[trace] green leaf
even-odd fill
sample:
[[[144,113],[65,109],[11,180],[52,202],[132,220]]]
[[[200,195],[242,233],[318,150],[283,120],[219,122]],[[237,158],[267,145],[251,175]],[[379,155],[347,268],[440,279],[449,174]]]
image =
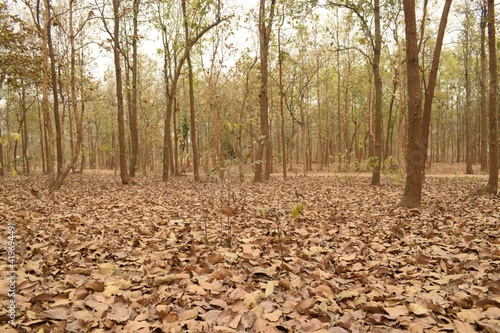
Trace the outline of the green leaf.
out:
[[[291,214],[293,219],[296,219],[297,218],[299,213],[297,207],[297,205],[296,205],[292,207]]]
[[[303,206],[301,202],[300,202],[296,205],[298,213],[302,213],[303,211]]]
[[[20,142],[21,140],[21,135],[18,133],[10,133],[10,135],[15,141]]]

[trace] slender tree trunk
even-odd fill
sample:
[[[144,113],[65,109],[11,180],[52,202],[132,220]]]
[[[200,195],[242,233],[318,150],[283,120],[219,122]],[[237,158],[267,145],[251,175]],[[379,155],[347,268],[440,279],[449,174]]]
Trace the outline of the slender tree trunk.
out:
[[[64,153],[63,146],[63,140],[61,122],[59,108],[58,89],[57,82],[56,61],[54,52],[53,47],[51,30],[52,22],[52,18],[50,17],[50,13],[51,9],[50,0],[46,0],[47,12],[49,23],[47,26],[47,39],[48,53],[50,60],[50,74],[52,82],[53,110],[55,127],[56,131],[56,145],[57,163],[57,167],[56,178],[62,173]]]
[[[268,108],[268,61],[269,47],[272,29],[272,24],[274,16],[276,0],[271,0],[268,10],[266,8],[266,0],[260,0],[259,11],[259,20],[260,62],[261,85],[260,94],[260,135],[257,156],[257,162],[255,169],[254,182],[260,182],[263,180],[269,180],[272,166],[272,144],[270,136]],[[264,176],[262,179],[262,168],[264,155],[265,150],[265,161]],[[270,13],[267,15],[267,10]]]
[[[425,153],[423,149],[422,134],[421,130],[422,122],[422,102],[420,81],[418,57],[417,32],[416,25],[415,0],[404,0],[403,4],[405,19],[406,53],[406,58],[408,89],[408,157],[407,174],[405,187],[403,196],[399,205],[407,207],[420,207],[421,201],[421,191],[423,179],[422,174],[425,161]]]
[[[342,153],[342,147],[338,147],[341,149],[340,154],[345,154],[344,159],[344,170],[347,170],[348,166],[351,162],[351,155],[355,154],[357,147],[357,143],[354,147],[354,153],[353,150],[353,146],[350,141],[349,128],[349,112],[351,100],[350,99],[350,91],[349,86],[351,70],[351,64],[349,63],[348,65],[346,77],[347,78],[344,83],[345,87],[344,94],[344,121],[343,125],[344,137],[344,150]],[[338,73],[339,77],[340,79],[340,73]]]
[[[380,17],[380,0],[374,0],[375,39],[373,66],[375,85],[375,97],[374,120],[374,151],[375,163],[372,175],[371,185],[380,185],[380,173],[382,161],[382,143],[383,139],[382,116],[382,79],[380,73],[381,42],[382,38],[381,36]]]
[[[179,103],[176,96],[174,101],[173,116],[173,121],[174,143],[173,147],[174,151],[174,173],[176,176],[180,176],[179,163],[179,149],[178,116],[179,112],[180,106],[179,108]]]
[[[125,133],[124,114],[124,102],[122,82],[122,73],[120,55],[120,25],[120,0],[113,0],[114,23],[113,40],[114,59],[116,83],[117,107],[118,134],[119,154],[120,177],[123,184],[130,184],[131,180],[127,170],[126,147]]]
[[[40,148],[42,163],[42,174],[46,174],[47,173],[46,162],[46,151],[44,142],[46,137],[45,133],[44,120],[43,121],[42,107],[41,102],[39,98],[37,98],[37,103],[38,119],[39,123],[40,141]],[[39,91],[37,87],[37,95],[39,95]]]
[[[452,0],[446,0],[441,18],[427,87],[425,91],[425,98],[423,112],[422,111],[422,100],[420,92],[420,80],[418,60],[418,50],[416,33],[415,0],[408,0],[403,2],[403,6],[405,15],[405,29],[407,45],[406,51],[407,59],[408,93],[409,97],[408,104],[409,123],[408,128],[408,168],[405,189],[403,196],[399,205],[406,207],[420,207],[424,172],[429,138],[432,102],[436,83],[440,56],[448,15]]]
[[[187,58],[191,49],[202,36],[211,29],[223,21],[219,15],[214,23],[206,26],[195,36],[190,38],[189,34],[186,40],[187,43],[184,49],[184,52],[181,57],[175,65],[174,73],[170,73],[169,68],[170,63],[169,58],[169,51],[168,38],[166,30],[166,26],[163,25],[162,30],[162,34],[164,46],[164,70],[165,86],[167,102],[166,114],[164,122],[164,135],[163,150],[162,173],[162,179],[165,183],[169,177],[169,171],[174,169],[173,162],[171,131],[171,122],[174,96],[176,92],[178,81],[180,77],[183,65]],[[187,1],[181,0],[181,4],[183,7],[184,16],[187,14],[185,7]],[[171,80],[169,74],[173,74]]]
[[[490,85],[489,88],[489,134],[490,138],[489,147],[489,176],[486,193],[496,194],[498,189],[498,144],[497,95],[498,84],[497,79],[497,51],[496,47],[495,12],[495,5],[494,0],[487,0],[488,8],[488,36],[489,58]]]
[[[133,26],[132,49],[132,66],[131,70],[132,74],[131,101],[131,105],[129,115],[129,123],[131,140],[130,161],[130,176],[135,177],[137,168],[139,149],[138,123],[137,119],[138,79],[138,50],[137,52],[138,44],[138,19],[140,0],[133,0]]]
[[[200,181],[199,168],[199,157],[197,141],[196,126],[196,118],[194,94],[194,82],[190,50],[187,50],[186,58],[188,66],[189,95],[190,117],[190,128],[193,162],[194,179],[196,182]],[[189,31],[186,6],[186,4],[183,0],[182,5],[186,45],[188,45],[190,36]]]
[[[488,169],[488,135],[487,104],[486,91],[487,73],[486,44],[486,27],[487,23],[486,20],[487,10],[484,2],[481,0],[481,8],[480,33],[481,34],[480,41],[480,58],[481,68],[480,91],[480,163],[482,172],[486,172]]]
[[[424,145],[423,147],[425,156],[427,159],[427,153],[429,138],[431,117],[432,105],[437,78],[438,71],[441,51],[449,12],[451,6],[452,0],[446,0],[443,8],[434,51],[428,83],[425,94],[422,123],[422,137]]]
[[[281,50],[281,30],[283,26],[285,17],[284,13],[282,13],[281,21],[278,27],[277,37],[278,47],[278,54],[279,76],[279,82],[280,104],[280,116],[281,124],[280,132],[281,136],[282,166],[282,171],[283,179],[287,181],[287,151],[285,133],[284,103],[283,77],[283,67],[284,55]]]
[[[321,97],[320,86],[321,88],[320,79],[320,62],[319,57],[316,60],[317,81],[316,88],[316,93],[318,113],[318,146],[317,155],[319,158],[319,164],[320,164],[319,168],[322,172],[324,166],[323,141],[323,121],[321,103]]]
[[[191,58],[188,54],[187,61],[188,65],[189,85],[190,122],[190,128],[193,160],[194,181],[200,181],[199,166],[199,157],[197,141],[196,126],[196,120],[194,94],[194,83]]]
[[[407,167],[405,150],[406,144],[406,108],[405,106],[406,102],[405,89],[403,75],[403,65],[402,67],[403,59],[403,49],[401,43],[396,35],[396,40],[398,44],[398,52],[399,56],[398,67],[398,80],[399,102],[399,110],[398,141],[398,160],[400,167],[400,171],[406,171],[406,165]]]
[[[82,110],[80,114],[78,111],[76,85],[76,52],[74,43],[75,39],[75,35],[73,27],[73,10],[74,0],[70,0],[69,21],[70,30],[69,28],[70,44],[70,76],[71,110],[75,121],[76,133],[76,143],[72,151],[72,157],[68,163],[54,181],[50,188],[51,191],[58,190],[62,185],[65,179],[69,173],[74,167],[82,150],[83,140],[83,125],[82,121],[84,112],[84,103],[82,100]]]
[[[343,150],[342,139],[342,128],[341,105],[341,85],[340,62],[340,50],[337,50],[336,55],[337,71],[337,98],[336,102],[337,110],[337,145],[338,153],[336,154],[338,157],[338,161],[337,171],[341,173],[342,167],[342,162],[347,163],[347,156],[342,157],[343,154],[349,154],[348,150],[347,143],[349,139],[347,137],[344,133],[344,142],[345,146]],[[347,116],[346,114],[344,125],[344,129],[347,130],[348,126],[347,120]],[[338,38],[338,29],[337,31],[337,40]]]
[[[45,8],[45,25],[41,32],[42,36],[42,90],[42,105],[44,116],[44,131],[46,131],[46,150],[47,156],[46,160],[47,164],[48,181],[49,189],[55,178],[54,165],[54,136],[50,111],[49,100],[49,82],[50,78],[49,69],[49,60],[48,37],[48,30],[51,24],[49,10],[50,7],[49,0],[44,0]]]
[[[387,123],[387,127],[385,145],[383,161],[386,161],[392,154],[391,155],[388,153],[392,152],[392,133],[394,125],[393,120],[392,122],[394,105],[397,87],[397,83],[395,79],[393,83],[393,88],[391,96],[391,99],[389,107],[389,113]]]
[[[3,145],[4,144],[0,143],[0,177],[3,177],[4,175],[4,166],[5,168],[4,160]],[[2,128],[0,125],[0,139],[2,136]]]
[[[465,77],[466,99],[465,121],[466,137],[465,141],[466,159],[466,174],[473,174],[473,170],[472,163],[473,165],[472,146],[472,114],[471,109],[472,105],[471,96],[471,85],[470,70],[469,66],[470,62],[470,26],[469,22],[470,10],[469,6],[468,1],[465,1],[465,12],[466,18],[465,35],[464,62]]]
[[[22,144],[23,168],[23,170],[29,177],[30,173],[30,169],[28,156],[27,152],[28,146],[28,135],[27,126],[26,113],[27,109],[26,102],[26,92],[25,87],[23,81],[22,94],[22,121],[23,125],[22,126],[23,129]]]

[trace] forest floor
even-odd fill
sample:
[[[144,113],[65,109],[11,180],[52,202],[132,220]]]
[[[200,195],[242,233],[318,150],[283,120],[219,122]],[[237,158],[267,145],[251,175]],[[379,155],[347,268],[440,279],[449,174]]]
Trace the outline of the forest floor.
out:
[[[159,177],[139,177],[135,186],[122,186],[117,175],[95,172],[69,176],[61,190],[50,196],[42,189],[43,177],[6,177],[0,180],[0,256],[14,260],[12,270],[7,259],[0,264],[1,331],[10,332],[395,332],[500,332],[500,197],[491,196],[471,197],[469,193],[485,184],[485,176],[465,176],[444,166],[442,172],[426,178],[421,209],[396,208],[404,187],[404,177],[384,174],[382,187],[372,187],[362,174],[324,174],[320,176],[294,177],[285,182],[275,177],[267,184],[207,181],[194,184],[185,177],[174,178],[164,185]],[[15,282],[15,328],[7,324],[11,282]],[[8,236],[15,237],[15,256],[8,255]],[[300,205],[304,209],[295,220],[291,217],[298,212]],[[16,281],[8,280],[12,273]]]

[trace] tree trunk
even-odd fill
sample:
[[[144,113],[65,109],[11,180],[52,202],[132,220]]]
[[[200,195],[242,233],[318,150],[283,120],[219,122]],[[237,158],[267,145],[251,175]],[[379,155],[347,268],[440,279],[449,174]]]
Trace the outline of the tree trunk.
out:
[[[180,109],[179,103],[177,99],[177,97],[176,96],[174,100],[173,117],[173,122],[174,142],[173,147],[174,151],[173,155],[174,159],[174,173],[176,176],[180,176],[179,163],[179,145],[178,120],[178,116]]]
[[[486,18],[487,12],[486,7],[483,1],[481,1],[481,11],[480,28],[481,32],[480,45],[481,50],[480,51],[481,75],[480,84],[480,153],[480,163],[482,172],[486,172],[488,168],[488,126],[487,115],[486,90],[487,73],[486,44]]]
[[[280,24],[278,28],[278,34],[277,39],[278,45],[278,49],[279,81],[280,105],[280,121],[281,119],[280,128],[281,141],[282,161],[282,171],[283,179],[287,181],[287,151],[285,133],[284,103],[283,77],[283,61],[284,56],[281,50],[281,30],[283,26],[285,17],[283,12]]]
[[[380,174],[382,159],[382,138],[383,134],[382,123],[382,79],[380,73],[381,42],[382,38],[381,36],[380,17],[380,5],[379,0],[374,0],[375,37],[374,53],[373,66],[375,85],[374,126],[374,158],[375,156],[374,166],[371,183],[373,185],[380,185]]]
[[[130,184],[131,180],[127,170],[126,147],[125,135],[124,112],[124,102],[122,82],[122,73],[120,57],[120,26],[119,28],[120,20],[119,12],[120,8],[120,0],[113,0],[114,23],[113,40],[114,59],[116,83],[117,107],[118,135],[119,151],[119,156],[120,176],[123,184]]]
[[[259,113],[260,117],[260,136],[258,144],[257,159],[255,169],[254,182],[260,182],[263,180],[269,180],[272,166],[272,144],[270,136],[268,108],[268,59],[270,39],[272,30],[272,24],[274,16],[276,0],[271,0],[269,7],[269,16],[266,15],[266,0],[260,0],[259,13],[260,69],[261,78],[260,101]],[[262,179],[262,167],[264,160],[264,150],[265,152],[265,164],[264,175]]]
[[[391,94],[391,98],[389,107],[389,111],[387,123],[387,127],[385,145],[384,153],[383,157],[383,161],[386,161],[391,155],[391,163],[392,161],[392,136],[394,124],[392,120],[393,116],[394,103],[396,94],[397,87],[397,83],[396,78],[393,82],[393,89]],[[397,72],[396,75],[397,77]]]
[[[198,182],[200,181],[199,166],[199,157],[197,141],[196,126],[195,108],[194,93],[194,81],[193,77],[192,64],[190,54],[188,54],[187,61],[188,65],[189,85],[189,94],[190,116],[190,125],[191,129],[190,129],[192,149],[193,161],[194,180]]]
[[[162,173],[162,179],[164,182],[168,180],[169,176],[169,171],[173,169],[172,143],[171,138],[171,121],[174,98],[177,88],[178,81],[180,77],[183,65],[187,58],[191,49],[202,36],[211,29],[223,21],[218,14],[216,21],[211,24],[204,27],[197,35],[192,38],[189,35],[189,31],[187,32],[186,41],[187,42],[184,48],[184,52],[178,62],[174,64],[175,68],[172,74],[169,70],[170,61],[169,56],[169,46],[167,33],[165,24],[162,27],[162,35],[164,50],[164,70],[165,86],[167,102],[166,114],[164,122],[164,135],[163,150]],[[183,14],[186,22],[187,12],[185,6],[187,1],[181,0],[181,4],[183,7]],[[173,76],[170,78],[170,73]]]
[[[44,115],[44,131],[46,131],[46,150],[47,156],[46,160],[48,177],[48,185],[51,186],[55,178],[54,167],[54,137],[49,104],[49,79],[50,81],[49,67],[48,32],[51,24],[50,20],[49,7],[50,7],[49,0],[45,0],[44,2],[46,9],[45,25],[41,32],[42,38],[42,46],[41,44],[42,53],[42,107]]]
[[[3,148],[3,144],[4,143],[0,142],[0,177],[3,177],[4,175],[4,157]],[[1,126],[0,127],[0,138],[2,137],[2,133]]]
[[[405,19],[406,55],[408,94],[408,159],[406,183],[403,196],[399,204],[400,206],[409,207],[420,207],[421,201],[421,192],[423,179],[422,174],[425,161],[425,154],[421,131],[422,121],[422,102],[419,69],[415,6],[415,0],[404,0],[403,4]]]
[[[397,67],[398,75],[399,104],[399,109],[398,140],[398,160],[400,167],[400,171],[406,171],[406,155],[405,151],[406,143],[405,139],[406,137],[406,123],[405,90],[403,74],[403,49],[402,44],[398,37],[396,32],[395,38],[398,45],[398,49],[399,59]]]
[[[430,75],[425,94],[424,108],[422,114],[422,100],[420,90],[420,80],[418,60],[418,51],[416,31],[415,4],[414,0],[403,1],[405,17],[405,29],[407,45],[406,51],[407,59],[408,92],[408,115],[409,119],[408,128],[408,168],[405,189],[403,196],[399,205],[406,207],[420,207],[424,172],[429,138],[432,103],[437,77],[440,56],[448,15],[452,0],[446,0],[443,10],[434,51]]]
[[[48,19],[49,23],[47,26],[47,37],[48,55],[50,59],[50,74],[52,82],[53,110],[56,133],[56,138],[57,169],[56,178],[62,173],[64,153],[63,146],[63,139],[59,108],[58,92],[57,83],[56,62],[55,56],[53,48],[51,29],[52,23],[52,19],[50,16],[51,7],[50,4],[50,0],[46,0],[47,21]]]
[[[470,62],[470,34],[471,34],[469,21],[470,11],[469,5],[467,1],[465,1],[466,9],[465,7],[466,23],[465,32],[464,65],[465,74],[466,102],[465,118],[466,134],[465,144],[466,156],[466,174],[473,174],[473,169],[472,165],[473,161],[472,150],[472,114],[471,110],[472,106],[471,95],[471,85],[470,70],[469,66]]]
[[[189,95],[190,117],[190,127],[191,140],[193,159],[193,163],[194,179],[196,182],[200,181],[199,168],[199,157],[197,141],[196,128],[195,106],[194,93],[194,83],[190,49],[187,49],[186,58],[188,66]],[[188,45],[190,36],[189,32],[187,16],[186,4],[183,0],[182,7],[184,22],[185,37],[186,45]]]
[[[50,191],[58,190],[62,185],[70,170],[73,169],[82,150],[83,140],[83,122],[84,104],[82,100],[82,110],[80,114],[78,110],[76,91],[76,59],[75,61],[76,54],[74,42],[75,40],[75,35],[73,27],[73,10],[74,0],[70,1],[69,17],[70,56],[70,76],[71,110],[74,116],[76,131],[76,143],[72,151],[72,157],[69,162],[64,168],[51,185]]]
[[[423,147],[426,160],[427,156],[427,152],[429,139],[432,105],[437,78],[439,64],[441,51],[449,12],[451,6],[452,0],[446,0],[444,5],[439,27],[431,66],[431,70],[429,76],[428,85],[425,92],[425,95],[422,124],[422,137],[424,145]]]
[[[26,101],[26,86],[25,88],[24,83],[23,81],[22,94],[22,121],[23,125],[22,126],[23,129],[22,144],[23,167],[24,171],[28,177],[30,174],[30,168],[28,156],[27,152],[28,146],[28,136],[27,123],[26,114],[27,110]]]
[[[498,187],[498,148],[497,101],[497,91],[498,87],[497,78],[497,54],[496,45],[495,16],[495,5],[494,0],[487,0],[488,8],[488,36],[489,58],[490,85],[489,88],[489,133],[490,137],[489,148],[489,177],[486,189],[486,193],[496,194]]]
[[[137,52],[138,44],[138,24],[137,19],[139,11],[140,0],[133,0],[133,26],[132,49],[132,66],[131,70],[132,74],[131,101],[131,105],[129,115],[129,124],[131,140],[130,163],[130,176],[135,177],[137,166],[137,162],[139,146],[137,111],[138,87],[138,50]]]
[[[39,98],[37,98],[37,103],[38,123],[38,127],[40,135],[40,153],[42,161],[42,174],[46,174],[46,164],[44,138],[45,138],[44,131],[42,110],[41,103]],[[39,95],[39,91],[38,88],[36,90],[37,96]],[[2,163],[2,167],[4,166]],[[2,149],[1,146],[0,149]]]
[[[341,105],[341,84],[340,61],[340,50],[337,50],[336,54],[337,76],[337,97],[336,101],[337,111],[337,146],[338,152],[336,155],[338,156],[337,167],[337,171],[341,173],[342,167],[342,154],[348,154],[347,143],[349,139],[348,134],[344,134],[345,149],[343,149],[342,142],[342,128]],[[348,124],[346,120],[343,127],[347,133]],[[347,155],[343,158],[345,165],[347,160]],[[337,31],[337,41],[338,39],[338,29]],[[347,114],[345,118],[347,121]]]

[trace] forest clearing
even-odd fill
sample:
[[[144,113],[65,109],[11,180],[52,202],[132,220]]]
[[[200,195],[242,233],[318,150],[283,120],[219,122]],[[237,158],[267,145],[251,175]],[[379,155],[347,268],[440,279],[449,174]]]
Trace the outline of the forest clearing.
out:
[[[15,225],[16,249],[16,327],[5,324],[3,332],[401,332],[500,332],[500,197],[491,195],[473,197],[469,194],[486,182],[486,176],[429,173],[425,181],[422,209],[396,208],[404,186],[403,179],[394,174],[383,175],[382,186],[371,186],[365,175],[332,173],[320,176],[293,176],[287,182],[274,175],[268,183],[205,180],[195,184],[186,177],[172,178],[167,185],[158,177],[138,177],[135,186],[122,185],[118,175],[98,172],[69,175],[63,187],[51,195],[42,187],[45,177],[3,178],[0,190],[0,219]],[[7,223],[1,223],[2,245],[7,243]],[[1,290],[8,290],[9,280],[3,277]],[[10,301],[2,295],[2,314]],[[2,267],[2,275],[9,272],[8,267]]]
[[[0,271],[1,332],[93,332],[256,332],[379,333],[470,332],[500,333],[500,199],[497,182],[500,168],[497,0],[157,0],[1,0],[0,5],[0,251],[3,259]]]

